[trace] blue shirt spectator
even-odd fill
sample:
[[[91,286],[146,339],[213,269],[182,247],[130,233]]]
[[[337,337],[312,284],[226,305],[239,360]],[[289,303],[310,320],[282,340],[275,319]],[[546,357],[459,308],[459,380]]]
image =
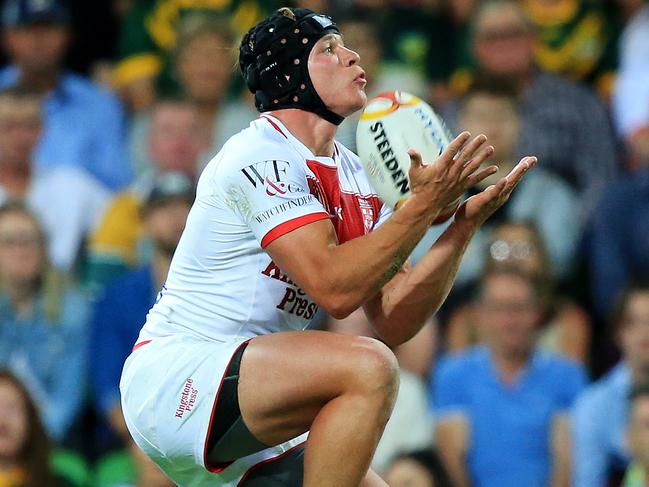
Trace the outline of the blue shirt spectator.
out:
[[[86,296],[69,283],[65,277],[52,269],[47,260],[46,244],[47,236],[37,217],[21,203],[10,202],[0,206],[0,367],[8,368],[25,384],[41,409],[42,416],[52,438],[61,441],[77,417],[85,392],[85,378],[87,350],[88,303]]]
[[[611,321],[617,343],[622,351],[622,362],[605,376],[585,390],[576,403],[573,415],[574,447],[573,459],[575,464],[574,487],[600,487],[616,475],[623,472],[630,457],[626,432],[631,390],[646,383],[649,377],[649,282],[638,281],[627,286],[619,298],[619,303],[616,307],[616,314]]]
[[[468,471],[475,487],[544,487],[549,484],[551,465],[551,426],[556,416],[568,412],[587,378],[581,367],[557,356],[538,351],[534,352],[527,366],[516,383],[508,385],[501,381],[493,363],[491,352],[485,347],[477,347],[459,355],[445,357],[440,363],[433,377],[431,402],[434,406],[437,420],[441,421],[453,415],[462,415],[469,423],[470,437],[467,457]]]
[[[119,383],[123,365],[131,351],[147,314],[155,299],[153,268],[148,265],[125,274],[108,287],[95,305],[92,327],[91,354],[91,374],[97,407],[107,418],[114,407],[120,403]]]
[[[590,263],[592,274],[592,286],[593,302],[601,318],[608,318],[619,295],[629,283],[649,275],[649,167],[614,182],[606,191],[593,215]]]
[[[588,387],[576,401],[573,414],[574,448],[574,487],[599,487],[605,485],[611,469],[623,471],[630,460],[630,455],[625,440],[629,403],[629,395],[631,391],[631,374],[626,364],[621,363],[600,379]]]
[[[48,314],[48,298],[43,294],[39,295],[33,305],[31,316],[20,316],[4,294],[0,296],[0,365],[8,368],[23,381],[38,404],[43,415],[44,422],[52,438],[61,440],[78,415],[85,392],[85,376],[87,353],[87,327],[89,315],[88,303],[84,295],[72,288],[61,294],[58,306],[58,317],[54,321]]]
[[[108,187],[114,190],[126,186],[132,179],[132,170],[127,156],[124,112],[116,97],[83,77],[68,73],[64,73],[59,76],[58,85],[55,90],[49,93],[44,100],[44,130],[35,155],[36,170],[50,168],[59,165],[75,165],[83,168],[95,176]],[[6,88],[20,82],[19,70],[15,67],[8,67],[0,71],[0,88]]]

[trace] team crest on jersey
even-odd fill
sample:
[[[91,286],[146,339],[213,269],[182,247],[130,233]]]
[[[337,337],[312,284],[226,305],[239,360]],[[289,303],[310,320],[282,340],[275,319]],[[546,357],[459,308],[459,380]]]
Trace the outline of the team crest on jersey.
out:
[[[242,168],[241,171],[251,185],[256,189],[263,189],[268,196],[282,196],[288,193],[304,193],[304,189],[290,182],[285,181],[288,168],[290,167],[290,162],[281,160],[268,160],[254,163]]]
[[[358,198],[358,201],[361,212],[363,218],[363,222],[365,234],[369,233],[372,229],[374,224],[375,219],[374,212],[374,208],[371,203],[367,200],[363,198]]]

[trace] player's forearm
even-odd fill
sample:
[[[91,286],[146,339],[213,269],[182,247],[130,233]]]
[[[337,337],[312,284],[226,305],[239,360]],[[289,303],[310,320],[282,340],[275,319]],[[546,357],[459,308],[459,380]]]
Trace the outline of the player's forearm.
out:
[[[429,317],[438,310],[448,295],[458,270],[463,255],[475,229],[454,221],[419,262],[407,273],[399,277],[394,286],[389,286],[381,293],[380,298],[371,303],[368,312],[374,326],[382,339],[392,347],[408,340],[417,333]]]
[[[326,310],[338,317],[343,317],[355,310],[381,291],[382,287],[396,275],[414,248],[424,235],[435,215],[421,205],[413,198],[393,214],[391,218],[376,230],[363,237],[355,239],[340,245],[330,247],[328,256],[321,266],[321,272],[318,277],[321,294],[328,302],[323,304]]]

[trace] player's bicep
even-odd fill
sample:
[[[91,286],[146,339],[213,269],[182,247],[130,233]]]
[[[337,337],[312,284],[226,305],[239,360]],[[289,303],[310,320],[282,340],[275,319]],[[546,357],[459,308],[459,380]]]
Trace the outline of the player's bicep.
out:
[[[228,171],[224,191],[227,205],[233,206],[256,237],[262,248],[266,248],[274,240],[302,226],[321,220],[329,218],[329,214],[318,199],[314,196],[306,169],[301,161],[293,160],[270,159],[250,163]]]
[[[333,225],[329,219],[322,219],[299,227],[273,240],[266,248],[273,261],[284,271],[305,291],[317,301],[321,282],[328,260],[332,248],[338,244],[337,239]]]

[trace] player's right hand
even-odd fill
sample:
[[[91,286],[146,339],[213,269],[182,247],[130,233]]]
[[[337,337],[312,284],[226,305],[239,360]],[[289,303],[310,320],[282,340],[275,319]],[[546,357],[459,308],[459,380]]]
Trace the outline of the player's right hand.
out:
[[[422,162],[421,154],[412,148],[408,151],[411,161],[411,166],[409,170],[409,177],[413,203],[424,206],[426,216],[432,220],[436,218],[442,210],[448,207],[465,193],[472,186],[496,172],[499,168],[493,164],[481,170],[481,165],[493,152],[493,147],[486,144],[487,139],[485,135],[479,135],[469,142],[470,132],[463,132],[453,140],[436,160],[431,163],[426,164]]]

